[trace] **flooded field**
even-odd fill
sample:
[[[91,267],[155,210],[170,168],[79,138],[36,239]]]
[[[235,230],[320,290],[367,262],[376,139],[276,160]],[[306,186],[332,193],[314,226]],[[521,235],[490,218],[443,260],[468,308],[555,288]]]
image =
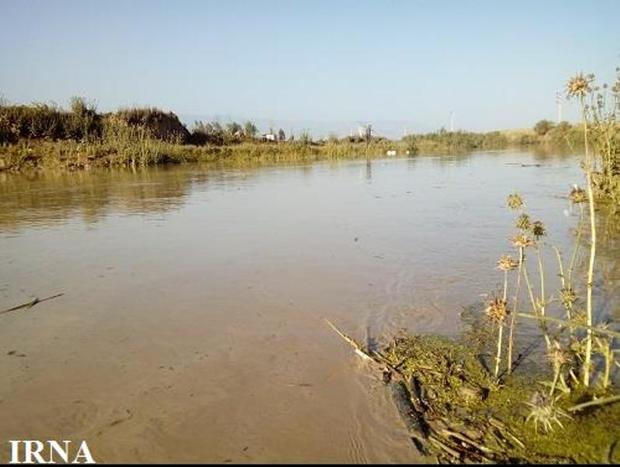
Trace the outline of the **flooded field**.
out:
[[[521,192],[532,215],[545,221],[550,242],[567,251],[578,216],[565,197],[573,183],[583,182],[577,161],[569,156],[538,156],[531,153],[493,152],[461,156],[329,162],[306,165],[219,169],[194,166],[33,176],[4,175],[0,180],[0,310],[58,293],[65,294],[29,310],[0,315],[0,439],[86,439],[97,461],[266,462],[414,462],[423,460],[410,442],[385,389],[322,320],[325,316],[359,340],[388,338],[402,328],[414,333],[456,334],[461,329],[461,310],[500,286],[501,277],[494,268],[499,255],[508,251],[514,215],[504,207],[507,194]],[[620,282],[616,249],[603,240],[600,254],[601,280],[595,285],[601,313],[614,314]]]

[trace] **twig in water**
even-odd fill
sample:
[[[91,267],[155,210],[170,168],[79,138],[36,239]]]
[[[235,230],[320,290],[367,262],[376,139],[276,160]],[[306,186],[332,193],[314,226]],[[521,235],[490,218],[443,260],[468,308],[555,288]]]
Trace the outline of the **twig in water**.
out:
[[[43,298],[43,299],[36,298],[31,301],[11,308],[1,311],[0,310],[0,315],[3,314],[22,309],[29,309],[38,304],[42,302],[57,298],[64,295],[64,293],[60,293],[55,295]]]
[[[374,359],[367,353],[351,338],[345,334],[340,331],[335,325],[328,320],[329,319],[323,318],[326,322],[340,337],[348,343],[355,349],[355,353],[364,359],[370,360],[374,361]]]

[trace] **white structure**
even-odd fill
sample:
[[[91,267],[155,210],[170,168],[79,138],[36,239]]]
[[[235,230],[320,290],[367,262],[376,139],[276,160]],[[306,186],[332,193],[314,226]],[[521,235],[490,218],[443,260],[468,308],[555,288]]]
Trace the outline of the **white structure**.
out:
[[[557,123],[559,124],[562,120],[562,108],[563,98],[562,93],[558,91],[556,94],[557,115]]]

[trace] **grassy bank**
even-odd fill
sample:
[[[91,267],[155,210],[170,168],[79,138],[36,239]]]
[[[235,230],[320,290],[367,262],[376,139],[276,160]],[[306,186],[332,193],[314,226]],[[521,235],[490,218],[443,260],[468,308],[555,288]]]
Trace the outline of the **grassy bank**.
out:
[[[315,140],[307,134],[285,136],[283,129],[276,132],[272,128],[267,135],[260,135],[253,122],[221,124],[217,122],[196,122],[191,129],[186,128],[174,113],[154,108],[121,109],[115,112],[99,113],[93,104],[81,98],[72,98],[69,110],[46,104],[20,105],[0,105],[0,170],[15,171],[38,169],[86,169],[94,167],[128,166],[132,167],[168,163],[197,162],[268,162],[347,158],[382,157],[389,155],[441,154],[505,148],[513,144],[532,143],[512,140],[500,132],[481,133],[440,131],[416,135],[410,135],[399,140],[390,140],[372,135],[371,131],[364,137],[334,137]]]
[[[503,142],[491,144],[479,143],[487,140],[483,137],[460,142],[461,134],[455,133],[453,140],[438,140],[433,137],[422,136],[398,141],[383,139],[374,139],[368,142],[345,139],[307,142],[297,141],[268,142],[244,141],[220,145],[210,144],[197,145],[189,143],[184,144],[135,135],[127,136],[122,134],[93,140],[79,141],[68,139],[59,140],[45,139],[20,139],[14,143],[0,145],[0,170],[17,171],[37,169],[60,169],[77,170],[97,167],[140,166],[169,163],[204,162],[259,162],[304,161],[355,158],[367,158],[385,157],[388,153],[400,156],[422,154],[443,154],[484,149],[501,149],[509,146]]]
[[[149,138],[140,141],[106,140],[92,142],[33,140],[22,140],[17,143],[0,147],[0,170],[13,171],[57,169],[79,170],[100,167],[126,167],[173,163],[208,162],[238,163],[253,162],[307,161],[350,158],[385,157],[388,150],[394,150],[400,155],[407,154],[404,145],[384,140],[368,143],[312,143],[290,142],[275,143],[265,142],[244,142],[232,145],[210,145],[176,144]]]

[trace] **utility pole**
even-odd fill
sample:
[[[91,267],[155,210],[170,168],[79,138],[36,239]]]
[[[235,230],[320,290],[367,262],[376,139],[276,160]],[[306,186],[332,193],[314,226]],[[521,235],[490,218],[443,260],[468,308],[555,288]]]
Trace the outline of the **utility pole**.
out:
[[[454,132],[454,115],[455,115],[454,111],[451,111],[450,116],[450,132]]]
[[[557,115],[557,123],[559,124],[562,120],[562,108],[563,98],[561,92],[557,91],[556,94]]]

